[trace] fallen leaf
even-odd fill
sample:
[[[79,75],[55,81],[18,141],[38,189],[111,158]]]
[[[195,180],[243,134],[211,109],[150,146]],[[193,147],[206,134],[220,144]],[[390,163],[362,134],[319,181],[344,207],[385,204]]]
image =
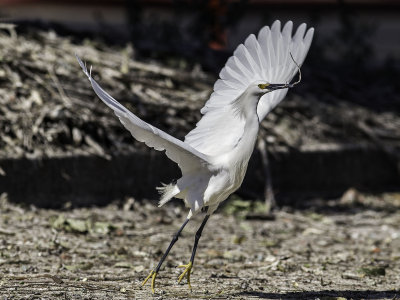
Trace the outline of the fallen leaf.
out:
[[[68,231],[80,233],[86,233],[88,230],[87,222],[83,220],[69,218],[65,220],[65,230]]]
[[[116,262],[118,263],[114,264],[114,267],[117,268],[126,268],[128,269],[133,268],[132,264],[131,264],[127,262]]]
[[[136,266],[134,269],[135,272],[141,272],[145,269],[143,265],[138,265],[140,266]]]
[[[246,239],[246,237],[242,235],[240,236],[235,235],[232,240],[233,243],[239,245],[243,243]]]
[[[78,270],[83,270],[83,271],[91,269],[94,265],[94,264],[90,262],[88,263],[82,263],[74,265],[64,265],[65,269],[69,270],[70,271],[74,272]]]
[[[386,271],[385,267],[364,267],[359,270],[360,273],[366,276],[384,276],[386,275]]]

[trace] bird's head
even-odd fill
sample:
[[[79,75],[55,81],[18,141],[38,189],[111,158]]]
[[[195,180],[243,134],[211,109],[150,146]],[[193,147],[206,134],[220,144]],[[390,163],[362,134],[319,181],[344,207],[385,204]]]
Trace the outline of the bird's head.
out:
[[[291,84],[286,84],[288,83],[282,84],[275,84],[263,81],[258,81],[253,84],[255,92],[257,93],[261,96],[267,93],[280,89],[288,88],[292,87]]]
[[[300,67],[294,59],[291,53],[290,54],[290,55],[293,61],[297,67],[298,69],[298,75],[299,73],[298,79],[296,82],[279,84],[270,83],[265,81],[258,81],[252,84],[251,87],[252,92],[260,97],[267,93],[280,89],[291,88],[300,83],[301,79],[301,72]]]
[[[292,87],[297,83],[291,84],[292,83],[275,84],[264,81],[256,81],[249,85],[244,94],[246,94],[248,98],[249,96],[253,98],[258,100],[264,95],[273,91],[281,89],[290,88]]]
[[[237,111],[245,115],[253,112],[255,107],[257,109],[258,104],[261,98],[266,94],[277,90],[284,89],[292,88],[296,85],[301,82],[301,72],[300,67],[295,61],[290,53],[293,61],[298,69],[298,80],[294,82],[278,83],[271,83],[267,81],[263,80],[259,80],[255,81],[248,85],[245,91],[234,101],[234,105]]]

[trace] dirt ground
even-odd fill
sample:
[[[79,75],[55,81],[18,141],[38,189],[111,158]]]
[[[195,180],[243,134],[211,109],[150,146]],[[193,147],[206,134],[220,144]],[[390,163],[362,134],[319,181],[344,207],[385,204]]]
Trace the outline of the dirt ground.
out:
[[[282,207],[271,215],[263,215],[261,205],[233,198],[209,220],[200,242],[193,272],[191,277],[193,292],[189,291],[186,283],[178,285],[177,278],[181,270],[177,266],[188,262],[195,232],[202,219],[201,214],[190,222],[170,254],[157,279],[155,296],[151,294],[150,285],[140,287],[141,282],[155,265],[170,241],[171,237],[186,217],[186,210],[177,203],[171,203],[160,209],[151,201],[128,199],[104,207],[51,210],[8,203],[6,194],[1,195],[0,212],[0,299],[228,299],[357,299],[361,298],[378,299],[400,299],[400,194],[365,195],[350,189],[341,199],[329,200],[316,199],[302,208]]]
[[[132,152],[138,149],[148,149],[145,145],[134,140],[114,115],[94,94],[74,55],[76,53],[93,68],[93,75],[102,87],[140,118],[182,140],[201,118],[199,111],[211,94],[216,75],[204,72],[199,64],[191,64],[183,58],[172,60],[142,59],[135,57],[135,47],[130,43],[123,46],[109,46],[101,41],[88,39],[80,41],[73,37],[59,36],[54,30],[44,31],[30,28],[7,26],[0,27],[0,133],[0,158],[21,157],[36,158],[66,155],[95,155],[108,159],[113,155]],[[296,149],[323,149],[323,144],[343,145],[348,144],[367,145],[381,149],[396,161],[400,159],[400,128],[397,73],[394,65],[381,71],[366,71],[361,74],[378,74],[371,82],[362,77],[348,74],[349,66],[338,75],[327,66],[322,69],[320,59],[315,67],[308,57],[304,72],[304,79],[300,86],[289,93],[285,100],[261,122],[260,137],[265,140],[269,152]],[[369,93],[364,92],[367,84]]]

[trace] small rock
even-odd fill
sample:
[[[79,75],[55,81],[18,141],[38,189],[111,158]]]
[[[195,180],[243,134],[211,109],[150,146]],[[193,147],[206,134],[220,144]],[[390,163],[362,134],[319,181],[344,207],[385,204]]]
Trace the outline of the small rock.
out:
[[[354,188],[350,188],[343,194],[340,200],[340,204],[345,205],[349,205],[360,204],[364,202],[364,197]]]
[[[114,267],[117,268],[126,268],[128,269],[133,268],[132,264],[131,264],[127,262],[116,262],[118,263],[114,264]]]
[[[75,145],[80,145],[82,141],[82,134],[80,130],[78,128],[74,127],[72,130],[72,138]]]
[[[134,271],[138,273],[143,271],[145,269],[143,265],[139,265],[139,266],[134,267]]]
[[[227,259],[234,261],[243,261],[245,258],[245,256],[243,252],[238,250],[233,250],[231,251],[226,251],[223,255],[224,258]]]

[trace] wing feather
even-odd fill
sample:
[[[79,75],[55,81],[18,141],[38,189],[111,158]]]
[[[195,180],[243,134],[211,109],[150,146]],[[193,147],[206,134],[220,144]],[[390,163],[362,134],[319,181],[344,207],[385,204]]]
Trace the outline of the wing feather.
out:
[[[220,78],[223,80],[229,81],[230,82],[239,88],[241,88],[245,87],[245,83],[244,83],[239,79],[241,79],[241,75],[234,71],[230,66],[226,65],[222,70],[220,73]]]
[[[271,44],[271,32],[269,27],[265,25],[260,31],[258,35],[258,38],[261,49],[261,51],[260,55],[262,55],[267,63],[264,70],[263,69],[264,73],[263,75],[268,75],[266,76],[270,77],[271,65],[275,59],[271,57],[271,52],[273,48]]]
[[[159,151],[165,150],[166,156],[179,165],[183,174],[200,169],[209,163],[209,157],[200,152],[189,145],[175,138],[161,130],[143,121],[127,109],[101,88],[99,84],[92,78],[91,73],[87,69],[85,65],[77,55],[78,61],[83,71],[89,79],[94,91],[97,95],[105,104],[111,108],[118,117],[123,125],[129,130],[134,138]]]
[[[246,45],[241,44],[236,48],[238,49],[234,52],[234,56],[238,58],[238,60],[243,64],[241,65],[245,66],[250,73],[250,77],[254,74],[260,73],[261,69],[260,68],[256,63],[245,46]]]
[[[263,62],[259,54],[258,53],[259,49],[259,45],[257,40],[254,34],[252,34],[244,41],[244,46],[248,53],[248,55],[253,62],[256,68],[256,73],[258,73],[262,72],[263,68]]]
[[[280,50],[281,29],[281,22],[278,20],[274,22],[271,28],[271,41],[270,41],[272,45],[271,50],[271,57],[275,59],[279,64],[280,60],[280,55],[282,54]]]
[[[292,33],[293,23],[290,21],[286,23],[282,31],[282,49],[289,49],[290,45],[291,37]],[[283,60],[283,61],[279,64],[283,67],[279,68],[279,72],[277,75],[277,76],[282,77],[284,76],[285,69],[283,66],[286,66],[290,61],[291,60],[290,55],[284,55]]]
[[[201,110],[203,116],[194,129],[185,137],[185,141],[199,151],[208,155],[217,155],[230,150],[241,137],[243,133],[244,125],[243,120],[238,119],[232,109],[232,102],[243,93],[252,82],[260,80],[272,83],[289,83],[297,72],[297,68],[290,58],[290,52],[298,64],[302,64],[308,52],[313,36],[314,28],[307,29],[306,24],[301,24],[292,37],[293,24],[290,20],[284,25],[282,31],[280,21],[275,21],[271,27],[266,26],[261,29],[257,36],[251,35],[245,40],[244,44],[239,45],[219,74],[220,78],[214,85],[214,91],[205,105]],[[288,89],[282,89],[264,95],[258,103],[257,112],[260,122],[285,96]],[[216,142],[218,147],[211,144]]]

